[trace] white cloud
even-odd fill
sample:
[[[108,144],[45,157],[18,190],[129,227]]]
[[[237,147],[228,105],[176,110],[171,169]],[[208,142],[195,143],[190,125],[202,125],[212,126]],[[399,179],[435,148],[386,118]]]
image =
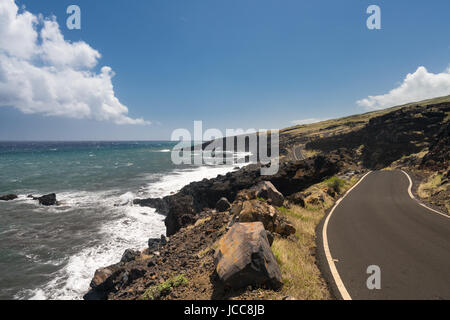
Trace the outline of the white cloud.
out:
[[[19,10],[14,0],[0,0],[0,107],[15,107],[24,113],[31,114],[37,113],[44,115],[92,119],[100,121],[109,121],[119,124],[151,124],[143,119],[133,119],[127,116],[128,108],[121,103],[115,95],[111,79],[115,75],[110,67],[102,67],[100,72],[93,71],[101,56],[99,52],[84,42],[70,42],[65,40],[55,19],[45,19],[41,16],[36,16],[25,10]]]
[[[394,106],[441,96],[450,95],[450,67],[444,72],[435,74],[427,71],[425,67],[421,66],[413,73],[408,74],[399,87],[393,89],[387,94],[375,96],[370,96],[355,103],[369,110],[381,109]]]
[[[327,120],[329,119],[308,118],[310,119],[295,120],[291,121],[292,124],[297,125],[302,125],[315,123]]]

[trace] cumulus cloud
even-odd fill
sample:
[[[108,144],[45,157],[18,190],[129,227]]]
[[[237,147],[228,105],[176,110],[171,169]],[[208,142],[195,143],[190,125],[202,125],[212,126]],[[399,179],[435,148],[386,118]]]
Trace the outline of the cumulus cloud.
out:
[[[329,119],[308,118],[310,119],[295,120],[291,121],[292,124],[297,125],[302,125],[315,123],[327,120]]]
[[[408,74],[401,84],[396,88],[385,94],[376,96],[370,96],[355,103],[369,110],[381,109],[411,102],[429,99],[450,94],[450,67],[444,72],[435,74],[427,71],[425,67],[421,66],[413,73]]]
[[[26,10],[19,10],[14,0],[0,0],[0,106],[14,107],[27,114],[38,114],[76,118],[82,118],[113,122],[117,124],[151,124],[143,119],[134,119],[127,116],[128,108],[121,103],[115,95],[111,79],[115,75],[110,67],[104,66],[98,73],[94,70],[101,56],[99,52],[84,42],[70,42],[64,39],[55,18],[45,19],[41,16],[34,15]]]

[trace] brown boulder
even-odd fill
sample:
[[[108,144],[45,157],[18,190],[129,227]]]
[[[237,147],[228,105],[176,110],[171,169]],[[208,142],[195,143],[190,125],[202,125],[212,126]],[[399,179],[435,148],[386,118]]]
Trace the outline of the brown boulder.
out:
[[[250,189],[250,190],[254,192],[256,197],[261,198],[262,198],[269,201],[272,205],[277,206],[282,206],[284,201],[284,197],[275,187],[270,181],[261,181],[255,186]]]
[[[113,274],[114,273],[112,269],[106,268],[101,268],[96,270],[93,278],[90,285],[92,288],[96,288],[101,286],[105,284],[106,282]]]
[[[285,237],[289,237],[290,235],[295,234],[296,230],[294,226],[288,222],[286,221],[281,221],[280,223],[276,224],[275,231],[277,233]]]
[[[271,249],[263,224],[260,222],[252,223],[236,223],[219,242],[215,255],[215,259],[216,271],[219,278],[225,285],[234,288],[242,288],[251,285],[265,285],[278,290],[282,285],[281,272]]]
[[[267,231],[277,233],[283,237],[287,237],[292,234],[296,231],[293,225],[283,217],[278,214],[278,210],[274,207],[266,202],[264,202],[257,200],[250,200],[242,203],[240,211],[238,212],[239,216],[239,222],[256,222],[258,221],[263,223],[264,227]],[[237,203],[232,206],[237,207]]]
[[[242,203],[242,209],[239,214],[239,222],[254,222],[258,221],[262,222],[266,230],[274,231],[274,228],[277,216],[277,210],[272,206],[265,202],[262,202],[258,200],[249,200]]]
[[[318,206],[324,203],[325,201],[325,193],[322,191],[320,190],[312,192],[305,200],[305,203],[315,206]]]

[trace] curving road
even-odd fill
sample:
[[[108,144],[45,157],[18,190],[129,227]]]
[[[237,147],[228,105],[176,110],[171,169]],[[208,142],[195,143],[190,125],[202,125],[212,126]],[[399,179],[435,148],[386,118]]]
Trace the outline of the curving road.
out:
[[[304,160],[305,158],[302,151],[303,151],[305,145],[302,145],[294,147],[293,152],[294,160]]]
[[[321,242],[326,256],[323,260],[330,281],[340,296],[346,299],[450,299],[450,219],[422,206],[408,194],[410,183],[406,174],[401,171],[376,171],[369,174],[342,199],[329,214],[323,225]],[[369,276],[366,269],[372,264],[380,267],[380,279],[381,289],[368,289],[366,283]]]

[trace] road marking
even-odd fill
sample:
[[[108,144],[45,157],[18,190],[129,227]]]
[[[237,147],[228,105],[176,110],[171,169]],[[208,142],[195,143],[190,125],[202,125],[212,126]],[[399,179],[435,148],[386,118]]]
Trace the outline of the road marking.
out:
[[[415,198],[412,192],[412,188],[413,184],[412,180],[408,174],[408,173],[403,170],[401,170],[407,177],[409,181],[408,193],[411,199],[415,200],[418,204],[427,209],[431,211],[447,218],[450,218],[450,216],[440,212],[427,206],[419,201],[419,200]]]
[[[347,290],[338,272],[333,258],[332,258],[328,243],[327,234],[327,228],[329,220],[333,213],[335,209],[346,196],[368,175],[373,171],[369,171],[353,186],[338,200],[336,202],[325,220],[322,232],[323,244],[326,258],[332,275],[335,283],[341,295],[343,300],[352,300],[352,299]]]

